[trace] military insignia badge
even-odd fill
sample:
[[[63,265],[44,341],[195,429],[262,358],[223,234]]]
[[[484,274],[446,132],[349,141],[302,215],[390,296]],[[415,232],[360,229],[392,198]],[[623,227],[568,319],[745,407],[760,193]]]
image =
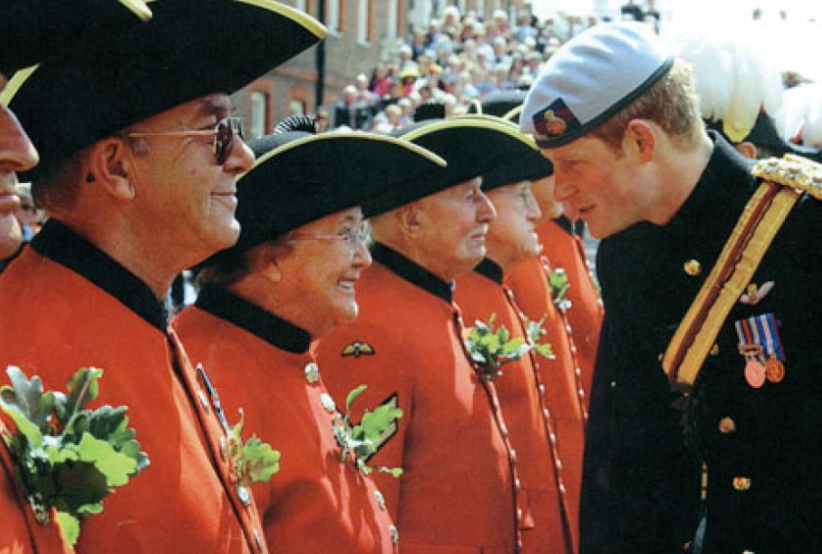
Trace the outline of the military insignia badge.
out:
[[[740,303],[748,305],[755,305],[765,298],[769,292],[774,288],[774,281],[768,281],[759,286],[754,283],[749,284],[745,293],[742,294],[739,299]]]
[[[535,130],[538,135],[537,138],[546,139],[559,136],[570,130],[580,127],[580,121],[560,97],[551,104],[533,115],[533,119]]]
[[[375,353],[373,346],[366,342],[356,341],[347,345],[343,349],[341,354],[343,357],[351,356],[358,358],[364,355],[374,355]]]

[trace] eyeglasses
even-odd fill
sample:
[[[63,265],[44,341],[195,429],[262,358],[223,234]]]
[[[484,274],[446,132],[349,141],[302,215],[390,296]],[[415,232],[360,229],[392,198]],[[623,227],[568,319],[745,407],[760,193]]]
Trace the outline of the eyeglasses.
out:
[[[296,233],[291,237],[290,242],[296,242],[318,240],[345,242],[348,247],[352,249],[361,244],[366,244],[370,234],[370,227],[367,222],[345,230],[335,234],[328,234]]]
[[[122,136],[135,138],[142,137],[171,136],[187,137],[188,136],[214,136],[213,147],[213,152],[215,153],[218,165],[223,165],[226,161],[231,152],[235,135],[242,139],[244,139],[243,122],[242,118],[236,117],[230,117],[219,120],[213,130],[190,130],[147,132],[132,132],[126,133]]]

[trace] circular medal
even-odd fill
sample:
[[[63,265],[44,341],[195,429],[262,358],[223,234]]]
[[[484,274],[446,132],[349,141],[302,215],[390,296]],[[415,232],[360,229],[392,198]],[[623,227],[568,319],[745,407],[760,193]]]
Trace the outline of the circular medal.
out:
[[[781,361],[775,357],[770,357],[766,362],[765,369],[767,380],[772,383],[779,383],[784,379],[785,373],[785,368]]]
[[[761,388],[766,380],[765,369],[759,361],[755,359],[750,359],[745,366],[745,379],[750,386],[754,388]]]

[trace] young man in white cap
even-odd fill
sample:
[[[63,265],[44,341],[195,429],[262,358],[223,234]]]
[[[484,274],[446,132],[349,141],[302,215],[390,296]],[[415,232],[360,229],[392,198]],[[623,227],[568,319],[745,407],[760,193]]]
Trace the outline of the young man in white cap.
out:
[[[795,189],[818,192],[814,184],[822,176],[807,162],[750,164],[718,135],[705,133],[688,71],[645,26],[627,23],[594,27],[567,43],[552,57],[528,94],[521,120],[522,131],[532,132],[555,168],[556,195],[568,212],[586,221],[593,235],[603,239],[596,262],[606,306],[590,411],[582,504],[582,552],[741,552],[772,553],[819,549],[822,485],[817,469],[822,462],[822,445],[815,425],[822,415],[818,366],[818,320],[822,291],[815,286],[822,263],[816,240],[822,225],[822,211],[816,200]]]
[[[128,406],[128,419],[152,464],[103,503],[102,512],[82,519],[78,552],[267,552],[252,497],[239,473],[238,455],[227,447],[229,426],[204,370],[194,370],[175,334],[168,329],[163,300],[175,274],[237,241],[235,179],[253,165],[253,155],[241,140],[231,119],[229,94],[324,37],[324,28],[305,14],[277,3],[227,0],[159,0],[151,3],[152,20],[114,35],[106,33],[57,59],[45,61],[29,76],[18,74],[9,82],[7,99],[40,153],[41,165],[27,173],[36,200],[47,210],[51,220],[0,278],[0,365],[15,364],[28,374],[37,373],[50,388],[60,388],[79,367],[99,367],[106,371],[96,403]],[[231,29],[244,29],[242,42],[231,35]],[[73,487],[94,486],[83,479]]]

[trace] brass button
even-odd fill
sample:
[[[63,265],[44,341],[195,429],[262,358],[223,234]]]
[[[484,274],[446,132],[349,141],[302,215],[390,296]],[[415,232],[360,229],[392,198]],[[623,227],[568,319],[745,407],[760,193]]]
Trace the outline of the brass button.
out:
[[[237,488],[236,488],[238,496],[242,503],[246,506],[250,506],[251,502],[251,495],[249,491],[245,486],[241,485],[237,485]]]
[[[328,413],[334,413],[336,410],[336,406],[334,400],[328,393],[324,393],[320,395],[320,400],[323,407]]]
[[[740,491],[746,491],[750,489],[751,485],[751,479],[746,477],[742,477],[738,476],[733,478],[733,486],[735,490]]]
[[[725,434],[730,434],[736,432],[736,425],[734,420],[730,417],[727,416],[720,419],[718,427],[720,433]]]
[[[380,491],[375,491],[375,497],[378,505],[381,510],[385,510],[386,509],[386,505],[385,501],[384,496]]]
[[[316,384],[319,380],[319,369],[316,363],[310,362],[304,367],[304,374],[306,381],[310,384]]]
[[[198,390],[197,395],[199,399],[201,406],[207,415],[210,411],[210,403],[206,395],[203,390]]]
[[[220,456],[223,462],[227,462],[229,457],[229,450],[228,441],[226,437],[222,437],[220,440],[220,446],[219,450],[220,452]]]
[[[257,548],[261,553],[266,551],[265,547],[265,543],[263,539],[262,535],[258,529],[254,529],[253,532]]]
[[[399,533],[396,527],[392,524],[389,528],[392,543],[395,544],[395,545],[399,543]]]
[[[702,270],[701,264],[698,260],[692,259],[685,262],[683,266],[684,270],[688,275],[692,276],[696,276],[700,275]]]
[[[709,352],[711,356],[716,356],[719,354],[720,350],[719,346],[718,344],[714,344],[711,348]]]

